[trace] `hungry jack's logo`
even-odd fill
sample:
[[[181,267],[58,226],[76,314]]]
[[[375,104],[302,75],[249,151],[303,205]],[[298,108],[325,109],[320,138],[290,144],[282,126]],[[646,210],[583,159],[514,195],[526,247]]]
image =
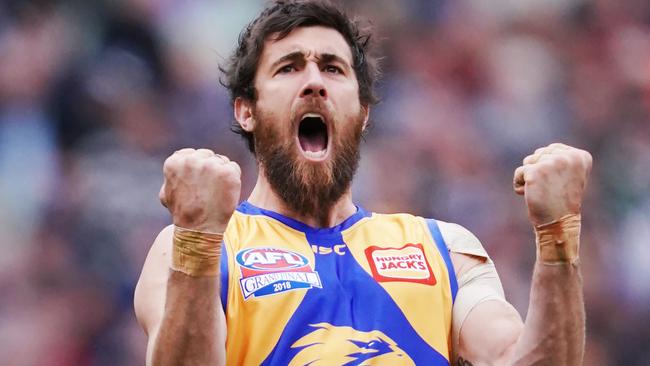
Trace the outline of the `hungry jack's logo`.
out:
[[[410,243],[398,248],[371,246],[365,249],[365,254],[372,272],[373,277],[379,282],[389,282],[393,281],[406,282],[412,282],[424,284],[432,286],[436,284],[436,280],[430,265],[425,255],[423,245]]]
[[[322,288],[321,282],[318,273],[314,271],[306,257],[296,252],[272,247],[262,247],[260,248],[250,248],[239,251],[236,256],[236,260],[240,267],[241,271],[240,286],[245,300],[251,296],[256,297],[266,296],[299,289]]]

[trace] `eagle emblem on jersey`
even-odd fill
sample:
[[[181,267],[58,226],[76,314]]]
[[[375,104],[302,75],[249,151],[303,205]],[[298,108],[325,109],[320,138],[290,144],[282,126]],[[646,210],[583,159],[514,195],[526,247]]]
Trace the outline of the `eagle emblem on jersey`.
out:
[[[320,323],[310,325],[314,330],[296,341],[290,348],[301,349],[290,362],[290,366],[306,365],[313,366],[337,365],[348,366],[390,365],[415,365],[414,361],[390,338],[380,331],[375,330],[368,332],[362,332],[346,326],[335,326],[328,323]]]
[[[284,249],[269,247],[247,248],[238,252],[235,258],[241,271],[240,286],[244,298],[266,296],[299,289],[322,288],[320,277],[313,269],[307,257],[299,253]]]

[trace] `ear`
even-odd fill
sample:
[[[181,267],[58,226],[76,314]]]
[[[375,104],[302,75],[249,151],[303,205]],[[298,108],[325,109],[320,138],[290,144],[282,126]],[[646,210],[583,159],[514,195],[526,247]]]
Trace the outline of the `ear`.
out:
[[[253,117],[253,103],[240,97],[237,97],[234,102],[234,112],[235,118],[244,131],[251,132],[254,130],[255,121]]]
[[[369,119],[370,107],[369,105],[362,105],[361,107],[364,114],[364,118],[362,130],[365,131],[368,124]]]

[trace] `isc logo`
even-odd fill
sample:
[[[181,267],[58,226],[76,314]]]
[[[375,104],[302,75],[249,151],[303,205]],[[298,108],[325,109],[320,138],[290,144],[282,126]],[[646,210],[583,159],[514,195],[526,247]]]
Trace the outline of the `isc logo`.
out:
[[[275,271],[285,269],[298,268],[303,267],[309,264],[308,259],[299,253],[276,248],[265,247],[263,248],[252,248],[244,250],[238,253],[236,260],[241,266],[249,269],[267,271],[271,270]]]

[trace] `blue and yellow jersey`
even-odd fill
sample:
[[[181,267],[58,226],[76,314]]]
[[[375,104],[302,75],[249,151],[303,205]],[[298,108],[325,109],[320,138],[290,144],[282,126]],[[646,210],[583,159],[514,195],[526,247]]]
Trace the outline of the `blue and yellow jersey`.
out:
[[[436,222],[405,214],[386,215],[366,212],[362,208],[338,226],[324,229],[316,229],[277,213],[259,208],[245,202],[239,206],[226,231],[223,245],[221,270],[222,298],[227,324],[226,358],[229,365],[449,365],[452,304],[458,287],[447,249]]]

